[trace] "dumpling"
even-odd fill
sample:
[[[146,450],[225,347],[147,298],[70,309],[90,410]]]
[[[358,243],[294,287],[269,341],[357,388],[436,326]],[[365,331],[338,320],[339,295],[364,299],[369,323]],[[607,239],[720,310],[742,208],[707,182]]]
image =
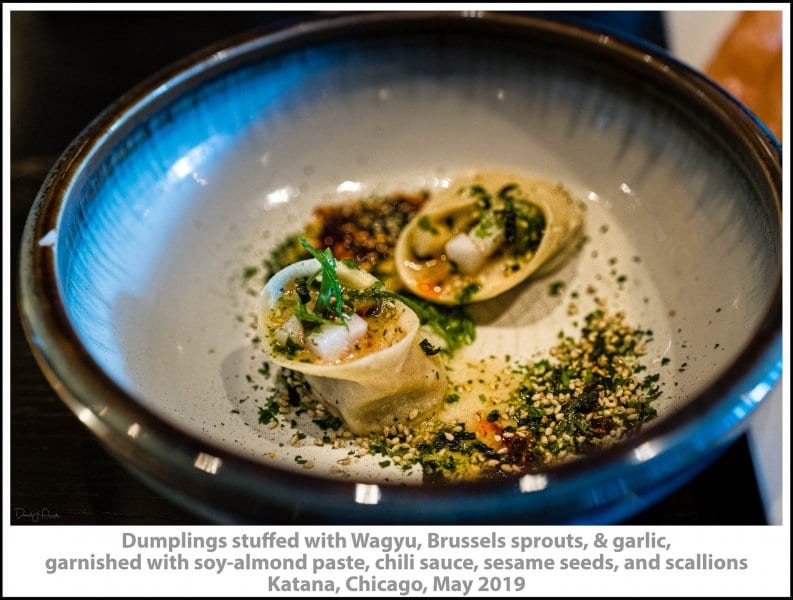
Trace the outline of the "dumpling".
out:
[[[312,390],[326,405],[331,413],[342,418],[352,432],[358,434],[381,430],[385,426],[408,422],[425,417],[441,405],[448,384],[445,370],[440,358],[421,333],[419,317],[409,308],[385,290],[376,278],[362,270],[335,261],[329,251],[323,253],[313,250],[315,258],[298,262],[279,271],[266,284],[261,294],[259,333],[269,360],[278,365],[303,373]]]
[[[442,304],[463,304],[490,299],[512,288],[533,274],[547,272],[561,264],[567,256],[582,228],[582,206],[559,184],[502,173],[481,173],[471,177],[459,179],[448,189],[433,197],[400,234],[395,253],[397,270],[405,286],[420,297]]]

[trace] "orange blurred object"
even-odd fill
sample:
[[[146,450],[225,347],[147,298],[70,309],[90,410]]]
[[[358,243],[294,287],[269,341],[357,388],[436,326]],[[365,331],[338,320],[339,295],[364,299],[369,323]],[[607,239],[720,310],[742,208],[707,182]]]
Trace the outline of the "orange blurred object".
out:
[[[707,74],[749,107],[781,141],[782,129],[782,12],[748,11],[742,13],[736,23],[725,38],[706,69]]]

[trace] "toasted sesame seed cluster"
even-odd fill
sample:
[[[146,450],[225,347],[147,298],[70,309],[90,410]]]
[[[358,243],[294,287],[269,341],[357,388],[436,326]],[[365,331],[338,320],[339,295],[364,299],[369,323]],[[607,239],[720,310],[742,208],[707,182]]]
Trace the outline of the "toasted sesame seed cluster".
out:
[[[507,418],[517,426],[515,432],[527,431],[528,449],[534,459],[547,463],[609,445],[620,439],[656,414],[650,403],[660,396],[657,374],[641,376],[647,368],[639,361],[653,332],[630,327],[625,321],[624,312],[609,314],[600,308],[586,316],[585,324],[577,338],[562,335],[559,343],[548,351],[551,358],[519,366],[515,369],[523,376],[523,380],[506,411]],[[509,424],[502,435],[506,436],[512,431]]]

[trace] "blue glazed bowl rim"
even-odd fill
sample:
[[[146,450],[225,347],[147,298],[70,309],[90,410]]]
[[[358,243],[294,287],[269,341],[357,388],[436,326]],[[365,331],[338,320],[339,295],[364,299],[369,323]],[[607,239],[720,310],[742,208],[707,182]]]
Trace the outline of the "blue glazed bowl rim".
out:
[[[612,516],[619,502],[604,491],[645,470],[644,487],[667,480],[739,434],[746,425],[746,417],[781,375],[782,279],[780,267],[771,299],[751,340],[725,373],[677,412],[613,447],[539,473],[543,485],[530,493],[522,491],[519,479],[418,487],[379,483],[380,501],[371,507],[354,503],[357,484],[279,469],[223,449],[163,420],[126,392],[99,367],[73,329],[60,296],[56,274],[56,249],[39,246],[38,241],[56,227],[73,183],[90,171],[92,157],[120,128],[210,76],[231,71],[244,62],[330,41],[411,31],[453,31],[495,35],[525,36],[601,55],[658,84],[711,119],[718,133],[739,148],[781,231],[781,147],[752,112],[710,80],[651,45],[574,25],[534,17],[481,13],[376,13],[324,19],[263,35],[254,31],[203,50],[161,71],[120,98],[93,121],[58,159],[36,198],[23,234],[20,269],[19,302],[25,333],[42,370],[64,402],[115,455],[136,472],[215,520],[268,520],[267,507],[300,506],[305,513],[343,521],[439,521],[484,519],[496,509],[506,518],[544,519],[538,512],[558,504],[558,494],[580,494],[589,491],[590,500],[578,508]],[[195,461],[201,455],[219,458],[221,467],[213,475],[196,468]],[[125,432],[135,422],[148,434],[133,441]],[[559,520],[576,520],[576,514],[562,514]],[[312,506],[321,493],[324,506]],[[96,407],[109,407],[102,415]],[[601,489],[605,500],[595,498]]]

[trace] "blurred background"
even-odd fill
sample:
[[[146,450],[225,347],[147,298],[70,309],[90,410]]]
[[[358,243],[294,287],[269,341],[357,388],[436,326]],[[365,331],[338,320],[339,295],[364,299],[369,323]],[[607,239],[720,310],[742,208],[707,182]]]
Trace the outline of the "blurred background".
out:
[[[204,47],[253,28],[268,31],[336,13],[298,12],[49,12],[12,11],[11,18],[11,216],[12,291],[15,296],[20,234],[39,186],[61,152],[99,112],[134,85],[170,63]],[[148,489],[105,453],[100,444],[58,398],[44,378],[30,352],[16,311],[11,312],[11,524],[29,523],[14,517],[16,508],[31,512],[45,509],[59,517],[46,522],[53,524],[199,524],[204,522]],[[664,48],[695,69],[704,71],[746,104],[781,141],[782,133],[782,13],[776,12],[694,11],[674,12],[556,12],[534,13],[550,18],[575,21],[608,32],[640,39]],[[630,524],[760,524],[781,522],[781,390],[779,386],[759,411],[751,429],[694,480],[658,504],[626,522]],[[289,523],[289,515],[273,515],[272,523]]]

